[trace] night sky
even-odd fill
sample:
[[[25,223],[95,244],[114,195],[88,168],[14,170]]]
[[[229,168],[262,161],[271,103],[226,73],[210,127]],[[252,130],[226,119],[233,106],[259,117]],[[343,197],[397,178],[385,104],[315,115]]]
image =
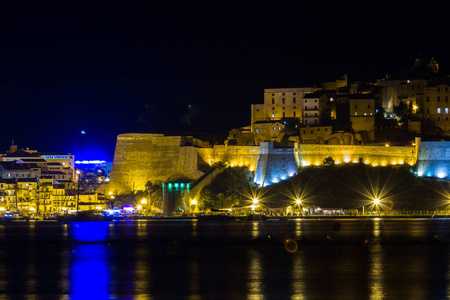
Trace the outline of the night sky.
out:
[[[250,124],[250,104],[263,102],[263,88],[306,86],[334,79],[348,73],[349,81],[370,80],[411,66],[418,53],[427,61],[433,55],[446,75],[450,64],[448,52],[447,21],[445,10],[435,7],[410,6],[400,9],[387,4],[373,7],[362,1],[360,7],[347,7],[335,0],[332,5],[319,0],[307,5],[302,1],[252,1],[240,2],[218,1],[201,2],[187,1],[165,1],[157,5],[151,1],[0,1],[0,78],[1,120],[0,151],[6,151],[12,139],[21,147],[47,151],[79,153],[81,146],[80,130],[85,130],[82,159],[112,159],[117,135],[130,132],[204,133],[227,134],[229,129]]]

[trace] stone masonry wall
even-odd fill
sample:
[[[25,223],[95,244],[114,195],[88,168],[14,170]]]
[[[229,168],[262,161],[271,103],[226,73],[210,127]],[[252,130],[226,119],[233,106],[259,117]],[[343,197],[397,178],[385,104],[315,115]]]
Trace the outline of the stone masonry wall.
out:
[[[136,190],[141,190],[145,189],[145,185],[148,181],[157,182],[163,182],[182,179],[187,179],[194,180],[203,174],[198,171],[197,154],[196,148],[192,146],[183,146],[183,138],[179,136],[166,136],[158,134],[142,134],[131,133],[118,135],[116,146],[112,170],[110,176],[110,183],[106,192],[111,191],[115,194],[127,193]]]
[[[265,186],[282,181],[297,174],[297,167],[293,150],[292,148],[273,148],[273,142],[263,142],[259,145],[261,146],[260,155],[254,181],[261,186]]]
[[[349,163],[358,162],[361,157],[366,164],[377,165],[382,166],[392,164],[406,164],[415,165],[417,158],[417,152],[416,147],[411,146],[409,147],[405,146],[401,147],[369,146],[345,145],[324,145],[302,144],[296,144],[294,148],[294,154],[298,166],[321,165],[326,157],[332,157],[335,161],[336,164],[343,163]]]
[[[445,178],[450,178],[450,142],[420,142],[420,141],[416,144],[419,144],[419,149],[417,167],[417,175],[420,176],[432,177]]]
[[[257,165],[260,152],[260,146],[234,146],[220,145],[216,145],[212,148],[198,148],[199,161],[200,160],[209,165],[213,165],[215,163],[220,161],[227,163],[231,166],[248,166],[252,170],[256,170]]]

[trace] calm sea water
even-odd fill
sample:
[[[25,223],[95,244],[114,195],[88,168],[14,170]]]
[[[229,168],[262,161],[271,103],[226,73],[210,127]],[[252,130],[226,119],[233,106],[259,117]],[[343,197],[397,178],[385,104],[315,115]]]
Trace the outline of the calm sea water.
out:
[[[450,220],[446,219],[301,219],[296,220],[238,221],[227,222],[177,221],[91,222],[44,224],[40,223],[0,225],[0,298],[59,299],[446,299],[450,298]]]

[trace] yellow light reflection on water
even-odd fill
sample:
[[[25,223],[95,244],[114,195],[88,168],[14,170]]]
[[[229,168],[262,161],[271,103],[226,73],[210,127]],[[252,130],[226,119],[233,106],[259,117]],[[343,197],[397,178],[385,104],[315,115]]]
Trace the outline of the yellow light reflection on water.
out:
[[[259,221],[254,221],[252,225],[252,238],[257,239],[259,235],[260,223]]]
[[[292,283],[292,287],[293,295],[292,299],[296,299],[300,300],[305,299],[305,287],[306,277],[304,272],[304,268],[303,255],[296,253],[293,257],[292,274],[291,272]]]
[[[383,281],[383,275],[384,271],[382,257],[383,253],[380,251],[375,252],[371,252],[369,278],[369,284],[370,292],[369,299],[373,300],[384,299],[385,295]]]
[[[249,272],[248,281],[248,299],[263,299],[263,293],[262,295],[263,287],[262,283],[263,279],[262,272],[261,255],[258,251],[252,250],[249,252],[250,256],[249,267],[248,274]]]
[[[296,219],[295,222],[296,222],[295,233],[295,238],[297,239],[301,239],[302,235],[302,230],[301,226],[302,220],[300,219]]]

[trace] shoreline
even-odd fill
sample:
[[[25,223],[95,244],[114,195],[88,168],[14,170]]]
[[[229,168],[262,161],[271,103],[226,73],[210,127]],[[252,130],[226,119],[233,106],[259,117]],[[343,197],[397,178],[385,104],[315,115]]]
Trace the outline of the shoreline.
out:
[[[383,215],[379,216],[373,215],[346,216],[342,215],[321,215],[299,216],[271,216],[259,215],[237,216],[231,216],[210,215],[206,216],[199,216],[185,217],[181,216],[171,217],[147,217],[139,218],[135,217],[131,218],[97,218],[93,219],[87,218],[74,218],[58,220],[54,219],[42,220],[10,219],[0,219],[0,225],[15,224],[53,224],[58,223],[63,224],[81,222],[172,222],[188,221],[211,222],[220,222],[265,221],[269,222],[299,220],[346,220],[383,219],[390,220],[397,219],[401,220],[422,219],[450,219],[450,215]]]

